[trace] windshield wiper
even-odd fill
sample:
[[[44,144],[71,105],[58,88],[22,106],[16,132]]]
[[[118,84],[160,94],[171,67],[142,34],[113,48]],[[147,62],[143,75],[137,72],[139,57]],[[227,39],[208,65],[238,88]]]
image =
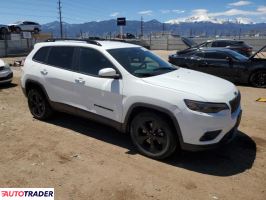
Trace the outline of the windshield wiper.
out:
[[[157,68],[152,71],[157,71],[168,70],[172,71],[177,70],[176,68],[164,67],[159,67],[161,68]]]
[[[153,73],[145,72],[143,73],[135,73],[136,76],[141,77],[150,77],[156,75]]]

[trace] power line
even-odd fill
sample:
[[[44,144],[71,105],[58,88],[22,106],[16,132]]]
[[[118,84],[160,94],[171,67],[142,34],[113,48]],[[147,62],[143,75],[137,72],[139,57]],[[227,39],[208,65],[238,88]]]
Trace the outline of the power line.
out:
[[[63,37],[63,28],[62,19],[62,15],[61,8],[62,10],[61,4],[61,0],[58,0],[58,7],[59,13],[60,27],[60,34],[62,39]]]
[[[143,37],[143,33],[144,25],[143,20],[143,16],[141,16],[141,28],[140,26],[141,30],[141,37]]]

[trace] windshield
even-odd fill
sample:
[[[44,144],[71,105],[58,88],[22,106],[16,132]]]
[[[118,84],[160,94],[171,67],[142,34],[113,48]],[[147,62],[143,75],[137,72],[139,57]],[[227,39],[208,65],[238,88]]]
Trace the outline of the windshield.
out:
[[[127,48],[111,49],[107,51],[126,69],[126,70],[133,75],[139,77],[146,77],[158,75],[169,72],[178,69],[169,63],[164,61],[160,58],[149,51],[143,48],[135,47],[131,47],[133,48]]]
[[[241,54],[234,51],[230,51],[230,55],[234,58],[240,61],[244,61],[248,60],[248,57],[245,56]]]

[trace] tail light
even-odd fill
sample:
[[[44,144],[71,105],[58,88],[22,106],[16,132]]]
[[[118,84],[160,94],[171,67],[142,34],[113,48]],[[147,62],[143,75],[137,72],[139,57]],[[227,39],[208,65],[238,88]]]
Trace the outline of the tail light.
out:
[[[252,48],[242,48],[242,51],[249,52],[253,51],[252,50]]]

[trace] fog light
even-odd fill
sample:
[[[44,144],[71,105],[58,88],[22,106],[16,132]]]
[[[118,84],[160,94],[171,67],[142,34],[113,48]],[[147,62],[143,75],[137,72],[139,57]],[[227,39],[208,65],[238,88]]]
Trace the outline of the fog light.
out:
[[[220,134],[222,130],[218,130],[214,131],[210,131],[205,133],[204,134],[200,139],[200,141],[209,141],[214,139]]]

